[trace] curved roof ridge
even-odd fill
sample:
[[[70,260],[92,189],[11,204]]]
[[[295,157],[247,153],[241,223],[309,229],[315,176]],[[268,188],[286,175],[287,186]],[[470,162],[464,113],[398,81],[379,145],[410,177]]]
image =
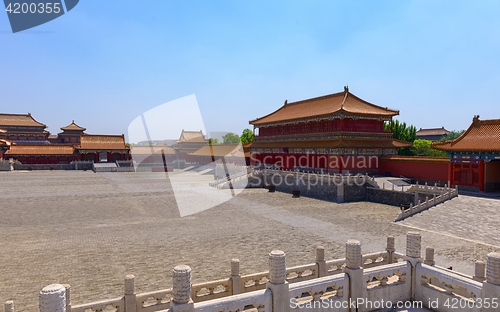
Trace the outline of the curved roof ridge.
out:
[[[449,142],[451,147],[453,146],[465,138],[468,133],[469,133],[481,123],[484,122],[479,120],[479,115],[475,116],[474,116],[472,124],[469,127],[462,135],[455,139],[450,141],[447,142]]]
[[[326,99],[332,97],[338,96],[344,94],[344,90],[343,92],[333,93],[335,94],[330,94],[322,96],[312,98],[301,100],[295,102],[287,103],[287,105],[290,105],[301,104],[313,101],[322,99]]]
[[[433,144],[432,147],[437,149],[451,151],[466,151],[470,150],[483,151],[488,151],[492,150],[497,151],[500,149],[500,119],[486,120],[479,120],[479,116],[475,115],[471,124],[465,132],[459,137],[454,140],[451,140]]]
[[[27,119],[31,119],[36,125],[37,126],[42,126],[47,129],[47,125],[43,124],[44,123],[38,122],[29,112],[26,114],[18,114],[4,113],[0,113],[0,121],[2,116],[7,117],[23,117]],[[16,121],[19,122],[19,119]],[[30,126],[34,126],[32,125],[27,125]],[[7,120],[9,120],[8,118]],[[24,126],[26,126],[25,124]]]
[[[421,128],[417,131],[424,130],[442,130],[442,129],[446,130],[444,126],[443,127],[433,128]]]
[[[288,105],[290,105],[298,103],[299,102],[289,103],[286,99],[284,103],[281,107],[274,111],[268,114],[250,121],[249,122],[250,125],[251,123],[267,117],[281,110],[287,106]],[[302,101],[306,101],[308,100],[304,100]]]
[[[72,122],[68,125],[64,127],[59,128],[64,131],[65,130],[80,130],[84,131],[87,129],[76,124],[74,120],[72,120]]]
[[[384,107],[374,104],[363,99],[353,94],[348,91],[349,95],[362,102],[373,107],[378,108],[384,109],[388,111],[397,112],[399,114],[400,111],[399,110],[391,109],[387,107],[384,108]]]
[[[31,114],[32,113],[28,113],[28,116],[34,121],[39,124],[45,126],[43,127],[48,128],[45,124],[41,123],[34,118]]]
[[[285,104],[276,110],[262,117],[249,121],[250,124],[257,125],[263,125],[276,122],[297,120],[311,117],[326,116],[337,112],[344,111],[353,114],[368,116],[380,116],[387,117],[399,114],[399,110],[395,110],[382,107],[366,101],[350,93],[348,87],[343,87],[345,91],[290,103],[285,102]]]
[[[91,134],[83,133],[82,136],[100,136],[117,137],[122,137],[125,135],[123,134]]]

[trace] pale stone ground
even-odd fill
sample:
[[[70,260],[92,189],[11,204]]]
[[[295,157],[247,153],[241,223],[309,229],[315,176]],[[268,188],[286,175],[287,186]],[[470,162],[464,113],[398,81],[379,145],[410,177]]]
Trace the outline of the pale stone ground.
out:
[[[290,194],[270,193],[263,189],[247,189],[235,198],[214,208],[181,218],[169,183],[163,173],[151,174],[72,172],[2,172],[0,178],[0,303],[13,299],[17,311],[37,311],[38,290],[51,283],[67,283],[72,285],[72,300],[74,305],[123,295],[123,279],[126,274],[136,274],[136,289],[138,293],[171,287],[170,272],[176,264],[189,264],[193,270],[193,283],[229,277],[231,258],[240,258],[242,275],[267,270],[267,254],[273,249],[281,249],[287,252],[287,266],[314,262],[316,244],[325,246],[327,259],[343,257],[345,240],[353,238],[361,241],[364,253],[384,250],[387,235],[395,235],[398,252],[404,252],[405,234],[408,230],[420,229],[423,237],[423,246],[435,246],[438,265],[449,266],[472,275],[474,259],[484,259],[489,251],[500,251],[498,232],[500,201],[462,196],[447,203],[397,224],[392,223],[400,208],[370,203],[337,204],[306,198],[293,199]],[[197,176],[196,181],[187,182],[181,186],[183,196],[200,205],[209,200],[210,192],[191,190],[193,186],[205,184],[210,176]]]

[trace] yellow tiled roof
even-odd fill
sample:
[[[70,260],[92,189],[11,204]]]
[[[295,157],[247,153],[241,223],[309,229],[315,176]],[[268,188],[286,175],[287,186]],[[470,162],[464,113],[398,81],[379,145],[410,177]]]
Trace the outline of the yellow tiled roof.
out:
[[[101,150],[120,150],[127,149],[124,137],[123,135],[96,135],[82,134],[80,144],[79,149],[92,150],[92,149]]]
[[[263,117],[248,122],[254,125],[259,125],[277,122],[296,120],[321,116],[325,116],[342,111],[353,114],[359,115],[382,116],[394,116],[399,114],[399,111],[381,107],[370,103],[361,99],[350,93],[346,86],[345,91],[325,96],[305,100],[292,103],[285,102],[283,106],[274,112]]]
[[[436,143],[432,145],[433,148],[448,151],[500,151],[500,119],[492,120],[479,120],[479,115],[473,118],[473,122],[469,128],[458,138],[452,141],[448,141],[440,143]]]
[[[52,144],[40,144],[36,145],[35,144],[31,145],[11,145],[10,149],[4,154],[17,155],[72,155],[75,150],[72,145]]]
[[[67,126],[60,128],[60,129],[64,131],[67,130],[71,130],[84,131],[87,129],[82,127],[81,127],[76,124],[73,119],[72,123]]]
[[[42,127],[46,128],[47,126],[37,121],[32,117],[30,113],[26,114],[0,114],[0,126],[17,126],[34,127],[32,126],[38,127],[42,126]]]

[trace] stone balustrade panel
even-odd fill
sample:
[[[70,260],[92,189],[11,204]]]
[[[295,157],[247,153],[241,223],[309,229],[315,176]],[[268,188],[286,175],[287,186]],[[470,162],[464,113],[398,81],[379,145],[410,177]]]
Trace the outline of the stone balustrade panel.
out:
[[[416,287],[414,300],[422,300],[424,303],[429,302],[429,297],[434,302],[439,302],[439,307],[433,307],[441,311],[447,312],[450,311],[464,311],[477,312],[481,311],[480,307],[474,302],[481,301],[482,283],[475,281],[470,278],[457,274],[449,270],[444,270],[434,266],[430,266],[419,262],[416,267],[415,282]],[[446,302],[450,303],[447,306]]]
[[[241,287],[242,293],[250,292],[258,290],[265,289],[266,288],[266,284],[269,280],[269,272],[262,272],[258,273],[241,276]]]
[[[119,297],[121,298],[117,298],[109,300],[105,300],[82,305],[72,306],[71,309],[72,312],[100,312],[104,311],[109,312],[115,311],[116,312],[125,312],[124,308],[125,304],[124,297]]]
[[[136,297],[137,306],[136,311],[139,312],[150,312],[169,309],[170,307],[170,303],[172,296],[172,289],[164,289],[164,290],[149,292],[147,293],[137,294]]]
[[[231,296],[230,300],[223,298],[207,301],[196,303],[194,305],[195,312],[203,312],[226,311],[243,311],[247,310],[251,307],[253,307],[252,311],[265,312],[272,312],[272,292],[268,289],[260,290],[242,294]]]
[[[389,253],[386,251],[382,252],[378,252],[366,254],[365,253],[362,257],[362,264],[365,269],[382,265],[388,264]]]
[[[343,270],[346,266],[346,259],[344,258],[341,259],[333,260],[326,261],[327,275],[335,275],[343,272]]]
[[[384,265],[364,270],[363,275],[363,279],[365,283],[366,299],[373,302],[382,300],[389,301],[395,304],[399,301],[406,301],[411,300],[411,265],[406,261],[402,262]]]
[[[232,295],[232,280],[230,278],[226,279],[202,283],[192,285],[191,293],[191,297],[194,302],[198,302],[215,299]]]
[[[313,264],[298,266],[287,268],[286,273],[286,279],[289,283],[293,283],[300,282],[316,278],[318,277],[318,268],[316,263],[313,263]]]
[[[349,297],[349,279],[347,274],[342,273],[334,275],[297,283],[291,285],[289,290],[291,307],[298,310],[307,309],[308,306],[315,306],[319,307],[328,305],[329,309],[326,311],[349,311],[346,307],[342,308],[340,304],[336,307],[335,302],[347,302]]]

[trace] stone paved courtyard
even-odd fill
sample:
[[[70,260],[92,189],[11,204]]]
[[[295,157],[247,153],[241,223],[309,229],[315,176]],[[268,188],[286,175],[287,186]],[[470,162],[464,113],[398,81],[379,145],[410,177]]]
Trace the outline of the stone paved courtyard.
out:
[[[170,271],[176,264],[189,264],[193,270],[193,283],[229,277],[231,258],[240,258],[242,275],[267,270],[267,254],[273,249],[281,249],[287,252],[287,266],[314,262],[315,246],[320,244],[325,247],[327,259],[344,257],[345,240],[352,238],[360,240],[364,253],[384,250],[387,235],[395,235],[397,251],[404,252],[405,232],[416,229],[422,232],[423,246],[435,246],[437,264],[472,275],[474,259],[484,259],[488,252],[500,250],[498,226],[500,217],[500,201],[462,196],[421,214],[398,223],[392,223],[400,208],[364,202],[340,204],[305,198],[294,199],[289,194],[269,193],[264,189],[247,189],[236,197],[214,208],[181,218],[171,186],[163,173],[149,174],[73,172],[4,172],[0,173],[0,301],[14,300],[17,311],[37,311],[38,291],[46,285],[57,282],[72,284],[72,305],[121,296],[123,292],[123,279],[126,274],[135,274],[137,293],[167,288],[171,286]],[[206,184],[211,176],[197,176],[196,182],[186,184],[184,195],[201,202],[206,201],[210,195],[190,192],[190,187],[197,183]]]

